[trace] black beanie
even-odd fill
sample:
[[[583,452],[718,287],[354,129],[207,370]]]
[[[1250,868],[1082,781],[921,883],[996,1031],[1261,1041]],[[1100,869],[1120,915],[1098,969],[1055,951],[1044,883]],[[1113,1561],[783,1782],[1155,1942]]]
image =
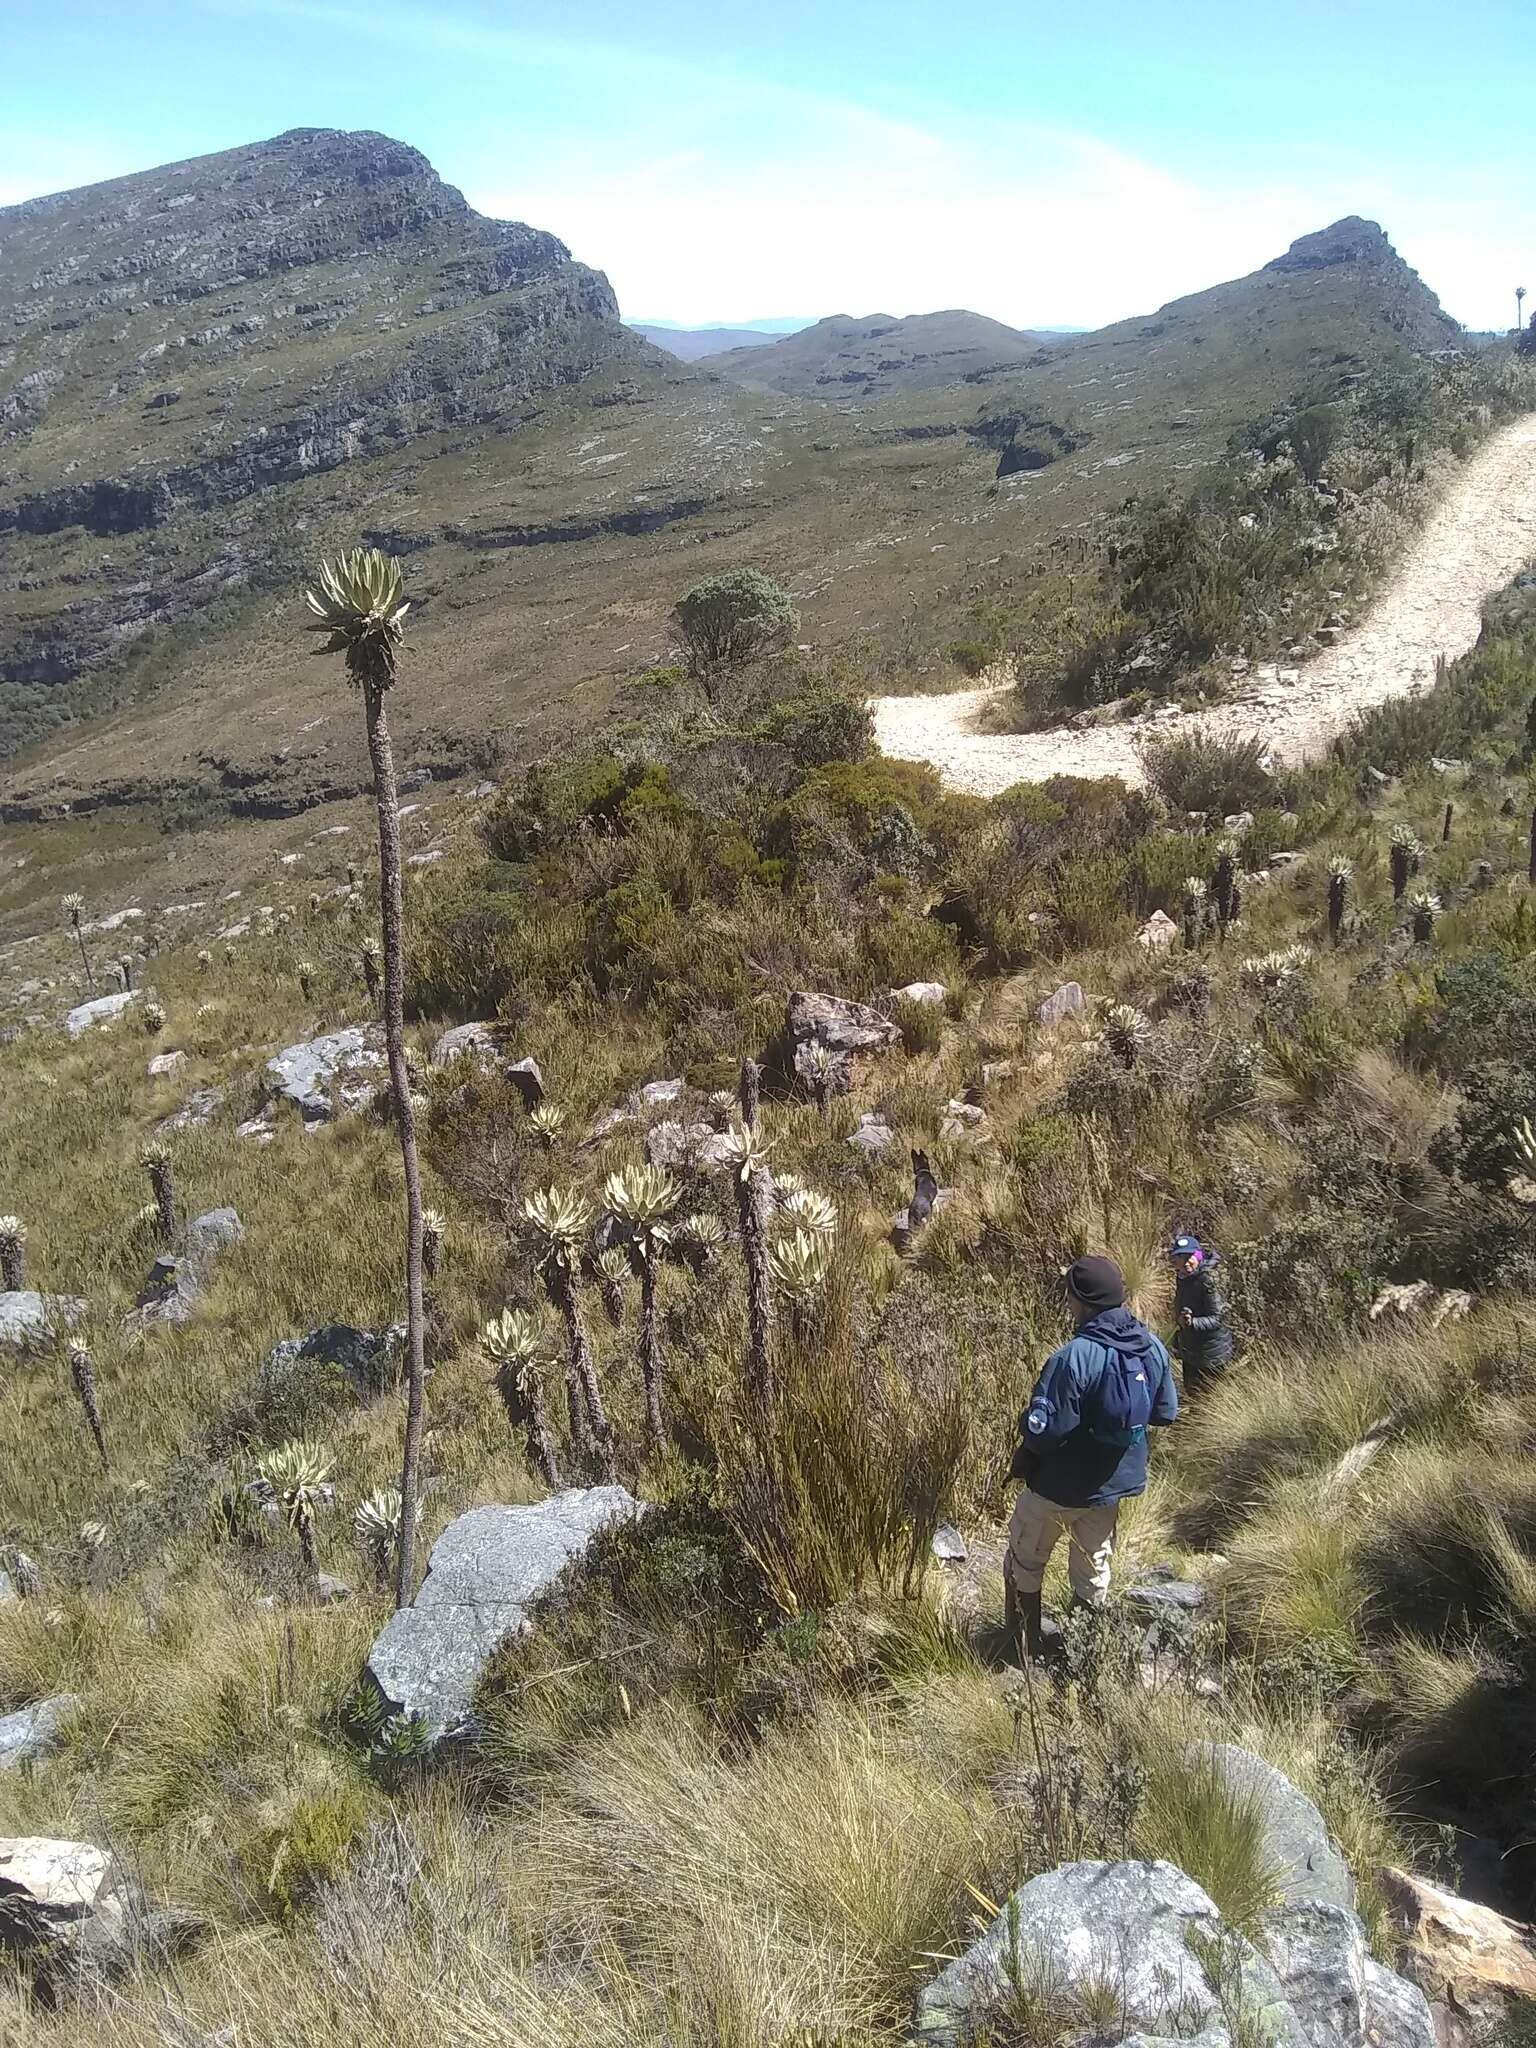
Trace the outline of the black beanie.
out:
[[[1114,1261],[1102,1256],[1086,1256],[1078,1260],[1068,1269],[1066,1280],[1069,1291],[1078,1301],[1097,1312],[1123,1306],[1125,1298],[1125,1283],[1121,1270]]]

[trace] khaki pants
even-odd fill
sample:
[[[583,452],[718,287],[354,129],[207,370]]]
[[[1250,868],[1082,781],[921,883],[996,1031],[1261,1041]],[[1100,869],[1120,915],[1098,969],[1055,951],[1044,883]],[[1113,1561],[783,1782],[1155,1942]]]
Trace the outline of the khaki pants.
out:
[[[1005,1567],[1009,1584],[1019,1595],[1028,1596],[1039,1593],[1050,1557],[1063,1534],[1068,1536],[1068,1575],[1074,1597],[1095,1609],[1104,1606],[1111,1582],[1111,1564],[1119,1504],[1073,1507],[1052,1502],[1024,1487],[1018,1495],[1011,1522]]]

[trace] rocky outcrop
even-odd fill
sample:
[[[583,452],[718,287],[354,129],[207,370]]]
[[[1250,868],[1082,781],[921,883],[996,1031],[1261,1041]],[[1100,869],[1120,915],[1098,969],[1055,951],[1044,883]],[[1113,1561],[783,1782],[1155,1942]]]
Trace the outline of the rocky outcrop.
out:
[[[827,994],[797,990],[788,997],[787,1032],[797,1058],[802,1048],[815,1045],[834,1055],[886,1051],[900,1041],[898,1027],[869,1006]]]
[[[1479,2040],[1495,2040],[1514,2000],[1536,2002],[1536,1929],[1393,1867],[1380,1872],[1378,1880],[1390,1916],[1402,1944],[1398,1965],[1432,2000],[1445,2041],[1453,2048]]]
[[[1076,1862],[1043,1874],[1019,1888],[979,1942],[947,1966],[919,1997],[912,2038],[933,2048],[964,2048],[992,2037],[993,2027],[1020,2001],[1052,2026],[1052,2038],[1154,2043],[1196,2040],[1210,2048],[1261,2040],[1276,2048],[1437,2048],[1433,2016],[1420,1987],[1376,1963],[1352,1903],[1353,1885],[1312,1803],[1274,1767],[1231,1745],[1207,1745],[1205,1753],[1259,1800],[1280,1897],[1250,1939],[1226,1922],[1208,1893],[1170,1862]]]
[[[301,1338],[284,1339],[272,1348],[262,1366],[262,1387],[276,1392],[300,1365],[316,1366],[333,1371],[360,1399],[369,1400],[386,1391],[397,1379],[406,1326],[397,1324],[375,1332],[340,1323],[313,1328]]]
[[[350,1109],[363,1108],[377,1092],[385,1064],[380,1030],[373,1026],[351,1026],[286,1048],[267,1061],[266,1072],[272,1092],[292,1103],[308,1124],[330,1119],[337,1105]]]
[[[531,1627],[531,1610],[559,1581],[600,1532],[641,1512],[641,1505],[621,1486],[560,1491],[532,1507],[488,1506],[468,1511],[449,1525],[433,1547],[428,1572],[411,1606],[397,1610],[373,1645],[364,1675],[388,1715],[416,1719],[433,1742],[461,1729],[469,1718],[475,1686],[498,1645]]]

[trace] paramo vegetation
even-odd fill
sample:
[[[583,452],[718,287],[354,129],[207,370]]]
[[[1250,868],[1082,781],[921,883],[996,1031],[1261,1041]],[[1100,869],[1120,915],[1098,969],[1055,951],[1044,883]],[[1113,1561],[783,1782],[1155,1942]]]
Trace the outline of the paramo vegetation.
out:
[[[86,1306],[68,1344],[19,1352],[0,1382],[0,1560],[27,1595],[0,1606],[0,1711],[67,1694],[76,1702],[52,1751],[0,1780],[0,1831],[109,1841],[155,1902],[127,1977],[50,2016],[19,1981],[0,2007],[16,2041],[637,2044],[897,2043],[922,1982],[1021,1877],[1079,1854],[1170,1855],[1243,1926],[1267,1897],[1253,1815],[1184,1765],[1200,1736],[1245,1742],[1306,1785],[1355,1866],[1376,1940],[1391,1949],[1372,1876],[1385,1860],[1444,1868],[1475,1836],[1495,1844],[1516,1906],[1536,1899],[1528,1761],[1536,1720],[1536,1361],[1527,1331],[1536,1255],[1525,1119],[1536,1118],[1531,704],[1536,692],[1536,580],[1491,605],[1484,640],[1425,696],[1373,712],[1311,768],[1272,771],[1250,750],[1168,742],[1140,791],[1063,779],[980,802],[874,752],[857,678],[791,647],[685,658],[637,678],[601,747],[514,775],[472,813],[444,860],[407,871],[405,1003],[427,1215],[422,1545],[462,1509],[612,1472],[652,1504],[487,1672],[472,1746],[434,1762],[369,1712],[357,1675],[386,1611],[401,1390],[275,1346],[321,1322],[385,1330],[399,1315],[400,1163],[382,1103],[242,1139],[268,1049],[369,1017],[364,883],[298,896],[226,957],[197,934],[137,964],[162,1016],[69,1040],[33,1031],[0,1048],[6,1271]],[[1240,1358],[1161,1446],[1152,1488],[1125,1526],[1126,1567],[1168,1560],[1205,1582],[1208,1619],[1149,1691],[1125,1615],[1074,1639],[1066,1669],[1027,1700],[995,1667],[997,1529],[1016,1410],[1060,1324],[1059,1268],[1090,1247],[1114,1255],[1150,1321],[1167,1317],[1165,1240],[1184,1228],[1225,1248]],[[162,1145],[172,1221],[225,1201],[244,1219],[183,1324],[145,1334],[124,1321],[166,1224],[139,1152]],[[801,1058],[786,1005],[797,990],[865,1003],[884,1026],[865,1052]],[[440,1032],[470,1017],[494,1024],[494,1056],[430,1063]],[[950,1193],[923,1227],[900,1229],[916,1149]],[[952,1578],[928,1562],[943,1520],[967,1530],[972,1561]],[[191,1087],[224,1091],[206,1122],[162,1128]],[[83,943],[69,914],[55,935],[61,974]],[[1072,981],[1085,999],[1044,1023],[1040,1005]],[[535,1062],[542,1100],[508,1080],[507,1060]],[[174,1042],[186,1067],[147,1077],[147,1055]],[[318,1574],[349,1578],[351,1598],[320,1606]]]

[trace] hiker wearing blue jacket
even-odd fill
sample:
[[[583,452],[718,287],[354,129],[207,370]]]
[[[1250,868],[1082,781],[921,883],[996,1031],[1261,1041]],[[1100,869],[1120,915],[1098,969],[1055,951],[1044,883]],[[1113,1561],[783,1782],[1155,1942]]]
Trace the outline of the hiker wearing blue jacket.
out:
[[[1010,1636],[1022,1634],[1028,1656],[1038,1656],[1046,1645],[1041,1593],[1047,1564],[1060,1538],[1067,1535],[1069,1581],[1076,1602],[1093,1610],[1103,1606],[1109,1592],[1113,1547],[1120,1502],[1146,1490],[1149,1428],[1173,1423],[1178,1413],[1177,1389],[1168,1353],[1161,1341],[1126,1309],[1123,1274],[1108,1257],[1080,1258],[1066,1274],[1067,1300],[1075,1335],[1049,1357],[1019,1423],[1020,1441],[1009,1476],[1025,1480],[1012,1515],[1005,1570]]]

